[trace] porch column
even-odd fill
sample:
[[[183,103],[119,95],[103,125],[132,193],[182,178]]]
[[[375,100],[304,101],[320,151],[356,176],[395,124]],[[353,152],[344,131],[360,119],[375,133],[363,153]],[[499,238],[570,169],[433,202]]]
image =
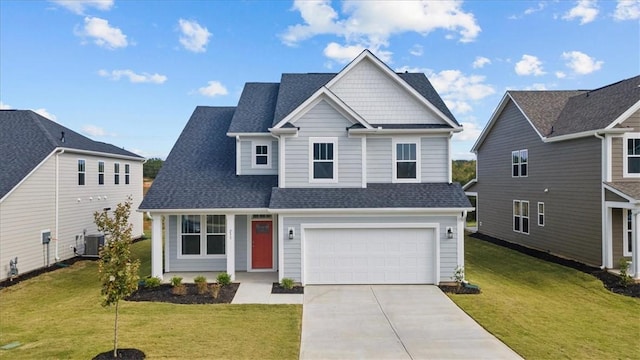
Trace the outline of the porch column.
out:
[[[235,281],[235,213],[230,215],[226,215],[226,226],[227,230],[226,235],[226,241],[225,245],[226,251],[226,259],[227,267],[226,271],[230,276],[232,281]]]
[[[163,216],[159,214],[152,214],[152,228],[151,251],[151,277],[157,277],[163,280],[163,262],[162,255],[163,257],[162,244],[163,237],[162,228],[162,224]]]
[[[640,213],[639,210],[633,210],[632,213],[632,262],[630,272],[634,279],[640,279],[640,257],[639,255],[640,237],[638,233],[640,228],[639,217]]]
[[[603,228],[603,240],[604,244],[603,255],[604,260],[603,264],[605,268],[610,269],[614,268],[613,259],[613,241],[612,234],[613,236],[612,227],[612,208],[607,206],[605,209],[605,222]]]

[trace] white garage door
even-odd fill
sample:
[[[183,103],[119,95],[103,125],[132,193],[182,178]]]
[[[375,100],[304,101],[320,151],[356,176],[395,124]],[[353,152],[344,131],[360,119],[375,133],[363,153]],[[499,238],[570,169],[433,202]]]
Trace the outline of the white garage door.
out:
[[[434,230],[422,228],[411,229],[403,228],[377,228],[373,229],[351,228],[330,229],[324,228],[305,229],[304,252],[304,277],[307,284],[434,284],[435,265]]]

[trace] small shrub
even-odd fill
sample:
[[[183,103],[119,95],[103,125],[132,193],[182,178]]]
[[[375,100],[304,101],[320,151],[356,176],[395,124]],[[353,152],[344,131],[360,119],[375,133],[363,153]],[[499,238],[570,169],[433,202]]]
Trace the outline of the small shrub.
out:
[[[157,277],[152,277],[144,279],[144,284],[142,285],[146,288],[150,288],[151,289],[159,287],[161,283],[161,280]]]
[[[453,280],[459,285],[464,281],[465,276],[464,271],[464,267],[462,266],[457,266],[454,271],[453,276],[450,278]]]
[[[217,283],[221,285],[222,286],[229,285],[231,282],[231,278],[229,274],[225,272],[221,272],[217,277]]]
[[[206,277],[202,276],[198,276],[194,278],[194,284],[195,282],[197,288],[198,294],[205,294],[208,290],[208,286],[206,281]]]
[[[182,285],[182,282],[183,278],[178,276],[175,276],[171,278],[170,282],[173,287],[176,287]]]
[[[283,278],[281,281],[280,286],[281,284],[282,288],[289,290],[293,288],[294,286],[294,280],[290,278]]]
[[[633,282],[633,281],[632,277],[628,274],[628,271],[630,264],[628,260],[624,258],[623,258],[619,260],[620,281],[620,285],[624,287],[630,286]]]
[[[211,296],[215,299],[217,299],[218,298],[221,287],[221,285],[216,283],[210,285],[210,289],[209,289]]]

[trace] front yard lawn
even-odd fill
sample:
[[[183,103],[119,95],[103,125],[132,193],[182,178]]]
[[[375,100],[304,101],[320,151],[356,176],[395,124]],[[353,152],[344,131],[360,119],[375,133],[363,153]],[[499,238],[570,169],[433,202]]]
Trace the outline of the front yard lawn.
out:
[[[640,299],[615,294],[605,289],[601,281],[592,276],[573,269],[547,262],[489,243],[466,236],[465,247],[466,277],[470,282],[481,285],[482,295],[450,295],[453,301],[476,320],[481,325],[525,358],[532,359],[640,359],[640,346],[637,339],[640,334]]]
[[[119,348],[136,348],[144,351],[148,358],[175,358],[198,359],[206,358],[263,359],[297,359],[299,354],[302,307],[298,305],[179,305],[163,303],[133,302],[124,301],[120,306],[119,335]],[[10,350],[0,350],[0,358],[13,359],[89,359],[102,352],[112,349],[114,309],[100,307],[100,287],[97,276],[97,263],[92,261],[80,261],[69,267],[44,274],[11,287],[0,290],[0,346],[17,341],[23,345]],[[141,272],[149,270],[150,240],[145,240],[133,245],[133,252],[142,259]]]

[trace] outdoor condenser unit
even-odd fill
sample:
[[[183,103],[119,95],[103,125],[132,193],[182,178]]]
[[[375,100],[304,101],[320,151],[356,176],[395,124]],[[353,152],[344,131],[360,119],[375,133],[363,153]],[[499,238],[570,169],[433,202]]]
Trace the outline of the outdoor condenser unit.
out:
[[[94,234],[90,235],[85,235],[84,256],[92,256],[98,257],[100,249],[104,246],[104,235],[100,234]]]

